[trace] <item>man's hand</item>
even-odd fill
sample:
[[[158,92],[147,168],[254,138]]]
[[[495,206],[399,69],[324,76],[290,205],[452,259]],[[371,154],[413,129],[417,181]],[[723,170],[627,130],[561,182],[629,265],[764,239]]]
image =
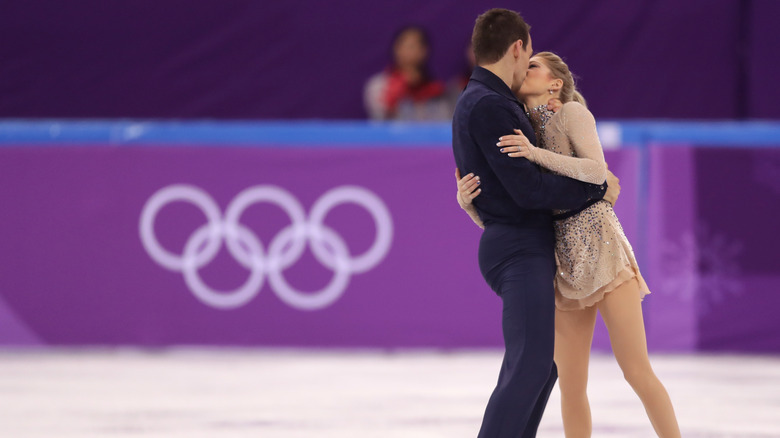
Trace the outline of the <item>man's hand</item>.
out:
[[[554,98],[549,100],[547,106],[548,110],[552,111],[556,113],[561,109],[563,105],[561,101],[556,98]]]
[[[621,188],[620,187],[619,180],[611,171],[607,170],[607,176],[606,180],[608,187],[603,199],[609,202],[614,206],[619,196]]]

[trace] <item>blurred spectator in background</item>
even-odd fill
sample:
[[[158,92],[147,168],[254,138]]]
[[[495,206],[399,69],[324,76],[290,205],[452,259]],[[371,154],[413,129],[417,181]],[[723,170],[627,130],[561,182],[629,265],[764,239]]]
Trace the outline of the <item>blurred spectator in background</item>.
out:
[[[448,82],[446,94],[450,107],[450,114],[454,113],[454,109],[458,98],[465,88],[469,81],[472,73],[476,65],[475,57],[472,44],[469,39],[469,42],[464,52],[464,60],[463,67],[460,74]]]
[[[392,46],[392,64],[386,69],[370,78],[365,86],[364,97],[366,108],[370,118],[376,120],[444,120],[451,118],[451,111],[445,95],[445,87],[443,83],[432,78],[429,72],[428,63],[430,51],[429,38],[424,29],[418,26],[406,26],[396,33]]]
[[[473,71],[476,66],[476,62],[473,47],[470,40],[464,52],[464,65],[460,76],[454,78],[450,85],[457,90],[458,94],[464,90],[469,81]]]

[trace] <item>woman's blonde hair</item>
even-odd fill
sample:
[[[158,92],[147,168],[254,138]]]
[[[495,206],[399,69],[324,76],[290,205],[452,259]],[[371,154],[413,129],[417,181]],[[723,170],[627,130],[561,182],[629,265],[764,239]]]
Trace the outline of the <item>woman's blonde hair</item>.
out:
[[[586,101],[580,92],[576,88],[575,80],[567,64],[557,55],[551,52],[540,52],[534,55],[542,59],[551,72],[552,77],[564,81],[560,91],[560,99],[563,104],[572,101],[577,102],[587,107]]]

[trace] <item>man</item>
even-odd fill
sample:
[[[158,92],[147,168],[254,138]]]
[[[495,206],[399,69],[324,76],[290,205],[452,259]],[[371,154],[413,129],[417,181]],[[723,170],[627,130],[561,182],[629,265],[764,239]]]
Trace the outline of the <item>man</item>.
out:
[[[553,278],[555,274],[554,239],[551,209],[580,210],[603,198],[615,201],[619,188],[612,174],[607,177],[614,187],[609,189],[607,183],[594,185],[547,173],[526,159],[507,159],[496,146],[499,138],[519,128],[531,143],[535,143],[535,134],[512,90],[518,89],[524,80],[532,50],[529,27],[518,13],[504,9],[492,9],[479,16],[475,24],[472,39],[477,65],[466,88],[458,100],[453,118],[453,150],[459,172],[479,175],[484,188],[473,202],[485,227],[479,246],[479,268],[490,287],[501,297],[503,306],[502,327],[506,350],[497,385],[488,402],[479,436],[483,438],[534,437],[557,374],[553,361],[554,341],[554,301]]]

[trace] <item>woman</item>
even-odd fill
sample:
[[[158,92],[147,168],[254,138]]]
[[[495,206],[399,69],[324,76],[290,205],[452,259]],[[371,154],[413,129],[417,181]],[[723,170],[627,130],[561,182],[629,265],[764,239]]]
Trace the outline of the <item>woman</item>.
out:
[[[443,83],[432,78],[428,71],[429,47],[429,39],[424,29],[416,26],[408,26],[401,29],[393,40],[392,49],[393,62],[391,66],[370,78],[365,87],[364,99],[367,111],[370,117],[377,120],[418,120],[443,119],[451,116],[444,95],[446,90]]]
[[[564,427],[566,438],[590,437],[592,429],[590,408],[586,392],[589,357],[597,311],[601,313],[609,332],[612,349],[626,379],[640,398],[657,435],[661,437],[680,437],[680,432],[670,398],[653,371],[649,361],[640,300],[650,292],[640,273],[631,247],[610,203],[602,200],[575,214],[557,211],[555,227],[557,271],[555,281],[556,307],[554,359],[558,369]],[[586,108],[584,98],[576,91],[573,78],[567,66],[559,56],[549,52],[542,52],[531,58],[526,78],[517,94],[528,110],[541,147],[535,147],[520,133],[501,137],[497,145],[508,157],[528,159],[555,173],[590,183],[602,183],[606,177],[606,167],[593,116]],[[481,222],[471,201],[480,193],[478,176],[466,176],[459,181],[458,201],[480,227]],[[549,99],[559,99],[563,104],[558,112],[551,112],[547,106]]]

